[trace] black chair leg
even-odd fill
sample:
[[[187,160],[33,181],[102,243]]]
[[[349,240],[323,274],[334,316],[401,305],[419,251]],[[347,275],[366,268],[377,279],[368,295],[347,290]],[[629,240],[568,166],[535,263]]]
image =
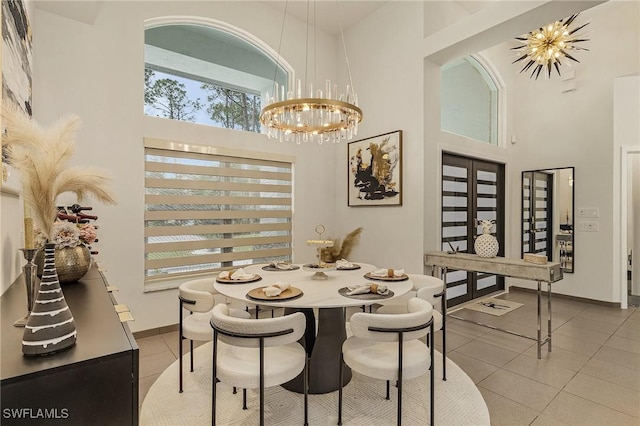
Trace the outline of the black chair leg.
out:
[[[397,425],[401,426],[402,412],[402,396],[403,374],[403,345],[404,347],[403,338],[403,333],[404,332],[400,331],[398,337],[398,353],[397,392]]]
[[[183,303],[180,299],[179,310],[179,347],[178,345],[179,353],[179,393],[183,393],[183,367],[182,363],[183,347],[183,316],[182,318]]]
[[[398,400],[397,405],[397,426],[401,426],[402,414],[402,379],[398,380],[398,394],[397,396]]]
[[[182,350],[183,344],[183,338],[181,333],[179,333],[179,393],[183,393],[183,348]]]
[[[214,330],[213,343],[212,368],[212,426],[216,426],[216,393],[217,373],[217,331]]]
[[[309,376],[308,369],[308,358],[305,354],[305,358],[304,377],[304,426],[308,426],[308,374]]]
[[[342,425],[342,412],[343,384],[343,356],[341,352],[340,357],[339,382],[339,393],[338,400],[339,398],[338,411],[338,421],[337,425]]]
[[[435,367],[434,358],[434,345],[431,345],[430,348],[430,426],[434,426],[434,421],[435,415],[434,417],[435,385],[435,372],[434,365]],[[433,325],[431,323],[430,334],[433,335],[434,331]]]
[[[235,385],[233,388],[233,392],[231,393],[236,394],[237,394],[237,388]]]
[[[386,382],[386,400],[390,400],[390,382],[388,379]]]
[[[247,393],[246,388],[243,388],[243,405],[242,409],[245,410],[247,410]]]
[[[194,367],[193,350],[193,340],[190,340],[190,372],[192,372],[194,371]]]
[[[446,381],[446,360],[447,356],[446,345],[446,323],[444,319],[443,318],[442,330],[441,328],[442,334],[442,345],[443,367],[443,381]]]

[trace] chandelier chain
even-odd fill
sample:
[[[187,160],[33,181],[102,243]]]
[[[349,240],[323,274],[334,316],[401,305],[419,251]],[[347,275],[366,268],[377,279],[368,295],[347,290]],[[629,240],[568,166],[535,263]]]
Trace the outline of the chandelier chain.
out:
[[[350,139],[357,134],[359,124],[362,120],[362,111],[358,106],[357,96],[354,89],[351,71],[347,53],[343,27],[337,3],[339,23],[349,81],[344,92],[338,91],[338,86],[327,79],[324,85],[314,85],[308,72],[313,71],[313,79],[317,78],[317,39],[316,6],[314,1],[313,17],[314,33],[310,34],[310,0],[307,0],[305,49],[304,82],[297,76],[294,87],[280,86],[277,81],[277,66],[274,78],[272,94],[266,93],[265,105],[260,113],[260,121],[267,130],[267,136],[282,141],[294,141],[299,144],[302,142],[313,141],[320,143],[327,141],[337,142]],[[285,7],[277,59],[280,60],[280,50],[282,45],[288,0]],[[312,71],[309,65],[309,51],[313,47],[314,62]],[[312,46],[310,46],[310,36],[314,37]]]
[[[348,58],[346,44],[344,37],[343,27],[341,17],[339,4],[339,0],[336,0],[336,5],[338,13],[337,12],[340,30],[341,38],[343,46],[343,50],[345,55],[345,60],[348,74],[349,82],[351,86],[353,93],[355,93],[355,88],[353,84],[351,71],[350,64]]]
[[[277,74],[278,68],[282,65],[280,64],[281,54],[281,49],[284,31],[286,17],[288,5],[288,0],[285,3],[285,8],[281,27],[281,31],[278,46],[276,62],[276,66],[274,72],[273,85],[273,89],[275,89],[275,85],[277,80]]]

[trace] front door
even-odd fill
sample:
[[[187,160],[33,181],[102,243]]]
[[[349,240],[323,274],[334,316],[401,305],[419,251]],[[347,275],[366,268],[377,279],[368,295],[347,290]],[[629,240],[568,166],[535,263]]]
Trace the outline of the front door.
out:
[[[493,231],[500,245],[498,256],[504,256],[504,165],[486,161],[447,153],[443,153],[442,172],[442,251],[454,249],[466,253],[474,253],[474,241],[476,236],[482,234],[482,229],[478,223],[482,220],[495,220],[496,224]],[[504,289],[504,278],[499,276],[473,272],[449,270],[447,276],[447,305],[452,306]]]

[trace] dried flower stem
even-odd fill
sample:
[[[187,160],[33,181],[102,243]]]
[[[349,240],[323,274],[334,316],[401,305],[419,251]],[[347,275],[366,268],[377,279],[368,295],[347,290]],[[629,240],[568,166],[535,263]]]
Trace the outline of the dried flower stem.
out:
[[[10,164],[20,172],[20,178],[23,186],[25,202],[32,210],[35,224],[52,240],[53,236],[53,224],[57,215],[56,199],[61,194],[67,192],[75,193],[79,202],[88,195],[92,195],[98,200],[106,204],[115,204],[115,200],[107,185],[110,178],[100,170],[86,167],[69,167],[68,163],[75,150],[75,137],[81,121],[77,116],[70,115],[62,118],[48,128],[41,127],[14,104],[4,103],[2,109],[2,123],[6,130],[2,136],[2,144],[7,150]]]
[[[334,263],[340,259],[347,259],[353,248],[358,241],[360,234],[363,230],[363,228],[359,227],[347,235],[342,242],[338,239],[333,239],[334,243],[334,246],[329,248],[322,248],[321,253],[322,261],[330,263]]]

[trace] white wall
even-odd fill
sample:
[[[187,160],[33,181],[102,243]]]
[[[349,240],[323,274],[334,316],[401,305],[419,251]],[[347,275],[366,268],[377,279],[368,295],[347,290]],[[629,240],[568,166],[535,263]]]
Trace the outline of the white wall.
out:
[[[2,181],[2,191],[0,191],[0,295],[5,292],[22,271],[21,267],[25,262],[19,248],[24,247],[23,208],[23,200],[21,196],[21,186],[17,173],[10,167],[3,164],[8,172],[7,181]],[[28,19],[33,23],[34,9],[34,2],[30,0],[24,0],[24,6]],[[3,63],[0,54],[0,70]],[[2,46],[0,46],[0,53],[2,53]],[[2,97],[0,93],[0,102]]]
[[[267,140],[267,136],[143,116],[143,35],[145,19],[170,15],[210,17],[240,27],[267,43],[277,52],[280,33],[273,28],[282,21],[282,12],[266,5],[254,2],[211,2],[158,1],[154,2],[104,2],[93,25],[78,22],[37,9],[34,36],[34,110],[37,121],[48,123],[67,112],[77,113],[83,121],[74,163],[107,168],[114,177],[113,188],[118,198],[118,205],[113,207],[94,205],[93,213],[99,216],[99,261],[106,270],[110,283],[119,287],[118,301],[127,304],[136,320],[130,326],[135,331],[177,323],[177,291],[143,293],[144,227],[143,137],[150,137],[268,152],[277,152],[296,156],[294,199],[294,259],[298,262],[313,261],[315,252],[304,243],[315,236],[315,225],[323,223],[331,235],[336,231],[333,207],[335,200],[334,178],[336,169],[333,159],[335,150],[346,149],[344,145],[298,145]],[[281,53],[295,69],[304,69],[304,23],[288,18]],[[335,40],[319,31],[317,73],[324,78],[336,79]]]
[[[617,260],[610,254],[614,252],[614,199],[613,183],[616,170],[613,159],[614,152],[613,109],[613,84],[616,77],[638,71],[640,44],[638,36],[640,5],[636,2],[609,2],[585,11],[580,17],[581,22],[589,21],[589,52],[581,52],[580,63],[573,66],[577,91],[561,94],[561,79],[553,78],[548,81],[523,78],[515,89],[522,101],[518,103],[518,139],[512,158],[516,170],[571,166],[575,166],[575,209],[590,207],[599,209],[599,232],[584,232],[577,229],[574,236],[574,274],[565,274],[564,280],[554,287],[556,292],[605,301],[622,302],[617,282],[613,279]],[[576,217],[576,229],[580,222],[587,219]]]
[[[614,272],[613,281],[618,287],[623,306],[626,306],[627,282],[627,268],[628,232],[627,225],[629,212],[628,208],[632,201],[632,192],[633,188],[628,185],[627,178],[632,166],[630,159],[640,154],[640,127],[638,120],[640,113],[640,71],[623,77],[616,78],[614,84],[614,129],[613,168],[619,173],[614,173],[613,186],[613,206],[614,212],[613,233],[614,245],[613,250]]]
[[[364,228],[361,238],[352,255],[353,260],[363,260],[382,267],[403,268],[410,272],[422,272],[422,256],[424,248],[421,237],[424,225],[422,176],[425,170],[423,165],[422,110],[423,89],[420,84],[422,71],[422,60],[414,49],[422,38],[422,10],[420,2],[389,2],[378,9],[345,35],[354,83],[364,115],[357,139],[365,138],[397,130],[403,130],[403,205],[399,207],[347,207],[347,146],[340,147],[336,155],[337,172],[332,183],[336,189],[336,202],[335,211],[337,228],[344,234],[360,226]]]
[[[23,203],[19,192],[13,191],[14,188],[8,189],[4,186],[0,197],[1,207],[0,222],[1,248],[0,255],[1,270],[0,277],[0,294],[5,292],[21,272],[21,267],[24,262],[23,257],[19,249],[24,247],[23,241],[23,227],[21,226],[23,218]]]
[[[631,295],[640,296],[640,202],[640,151],[634,154],[630,155],[629,162],[629,193],[631,196],[629,200],[629,209],[627,234],[629,239],[629,249],[627,253],[633,255],[632,262],[632,274]]]
[[[577,91],[562,95],[559,78],[532,80],[520,72],[506,46],[500,47],[505,53],[498,56],[495,64],[506,83],[508,105],[506,135],[516,137],[516,143],[497,147],[486,146],[471,140],[440,132],[439,101],[439,64],[428,58],[424,62],[422,86],[414,79],[426,52],[440,52],[447,45],[431,46],[431,42],[443,42],[438,33],[423,39],[420,29],[412,28],[421,12],[419,3],[386,4],[349,33],[349,45],[366,46],[350,57],[352,68],[369,71],[357,81],[367,118],[374,117],[362,125],[362,135],[369,136],[399,128],[407,131],[404,155],[406,167],[404,177],[412,184],[404,189],[405,200],[422,199],[424,205],[405,206],[401,209],[377,208],[357,209],[338,206],[337,215],[344,230],[364,224],[365,230],[374,228],[373,244],[359,248],[358,252],[374,263],[401,264],[412,271],[421,269],[421,255],[426,250],[438,250],[440,237],[440,153],[445,150],[506,163],[506,182],[506,256],[520,257],[520,176],[522,170],[575,166],[576,207],[594,207],[600,210],[599,232],[576,234],[576,273],[567,275],[553,290],[559,293],[611,302],[620,302],[620,294],[613,282],[613,194],[613,82],[615,77],[639,71],[639,4],[635,2],[608,2],[583,12],[581,22],[589,21],[590,51],[580,54],[581,64],[575,64]],[[504,35],[505,42],[540,24],[526,23]],[[474,29],[474,15],[466,18],[467,30]],[[533,287],[535,283],[511,280],[512,284]],[[454,39],[456,51],[463,51],[462,43]],[[375,96],[379,101],[371,103],[365,96]],[[337,188],[345,181],[338,175]],[[337,164],[345,163],[344,157],[340,156]],[[422,131],[414,125],[422,122]],[[422,90],[422,100],[415,97]],[[422,176],[412,174],[422,169]]]
[[[34,105],[37,120],[48,123],[66,112],[77,112],[84,121],[75,162],[110,168],[120,203],[115,207],[95,206],[101,225],[99,257],[111,282],[121,288],[118,300],[129,305],[135,317],[134,331],[176,323],[175,291],[143,294],[143,197],[142,138],[147,136],[297,155],[294,212],[296,262],[310,261],[313,252],[303,244],[318,223],[326,224],[328,236],[341,236],[361,225],[365,230],[351,258],[392,267],[403,267],[410,272],[421,272],[423,251],[438,249],[440,237],[440,160],[443,149],[505,163],[507,180],[506,256],[519,256],[520,172],[525,169],[576,166],[576,206],[599,207],[601,232],[577,237],[576,272],[554,288],[556,292],[607,301],[620,301],[612,285],[612,199],[613,77],[638,71],[638,2],[613,2],[593,9],[585,18],[591,20],[592,43],[576,68],[578,91],[561,96],[558,81],[530,81],[513,65],[502,75],[507,85],[509,107],[506,135],[517,135],[517,144],[498,147],[440,133],[439,98],[439,64],[425,57],[444,48],[441,37],[424,38],[425,11],[421,2],[388,2],[345,34],[355,87],[365,116],[358,139],[400,129],[404,131],[403,207],[347,208],[347,146],[295,146],[268,141],[264,137],[184,123],[174,123],[142,116],[143,20],[168,14],[208,16],[240,26],[277,49],[279,13],[262,4],[229,2],[157,2],[105,2],[93,26],[37,11],[34,36]],[[335,39],[322,36],[318,74],[344,80],[344,66],[335,62],[343,56],[341,45]],[[304,63],[304,52],[299,47],[299,36],[285,38],[282,54],[298,70]],[[466,20],[468,31],[486,26],[472,26],[475,14]],[[305,26],[298,21],[293,27],[301,34]],[[476,14],[486,24],[488,14]],[[505,54],[499,61],[510,64]]]

